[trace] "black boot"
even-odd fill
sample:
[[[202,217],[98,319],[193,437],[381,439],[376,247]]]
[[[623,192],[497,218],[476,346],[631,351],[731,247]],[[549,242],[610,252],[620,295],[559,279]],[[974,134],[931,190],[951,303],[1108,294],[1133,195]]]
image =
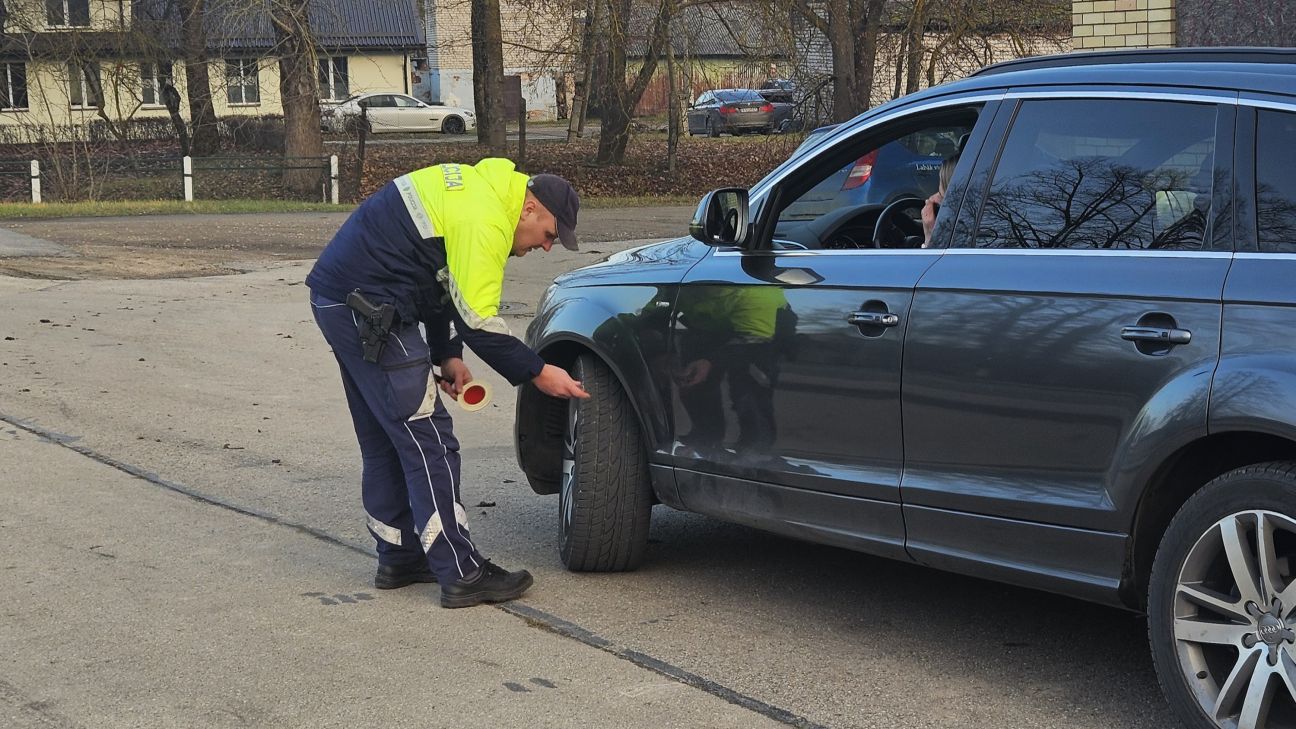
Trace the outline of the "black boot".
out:
[[[447,608],[459,608],[472,606],[484,603],[504,602],[518,598],[532,585],[533,579],[530,573],[525,570],[510,572],[488,561],[473,576],[448,584],[441,585],[441,606]]]
[[[437,583],[437,578],[431,571],[425,560],[413,563],[397,565],[379,565],[374,580],[374,587],[384,590],[400,588],[415,583]]]

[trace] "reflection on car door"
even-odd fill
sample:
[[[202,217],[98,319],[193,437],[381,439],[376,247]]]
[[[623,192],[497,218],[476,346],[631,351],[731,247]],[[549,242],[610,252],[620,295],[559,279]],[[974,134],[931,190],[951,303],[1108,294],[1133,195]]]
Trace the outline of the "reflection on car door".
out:
[[[941,252],[933,250],[876,250],[718,250],[695,266],[683,280],[674,309],[665,400],[673,403],[675,441],[672,450],[680,496],[687,508],[778,531],[896,557],[904,557],[899,492],[903,456],[900,401],[903,342],[915,283]],[[795,197],[840,166],[840,156],[860,153],[851,144],[877,144],[876,129],[802,164],[809,171],[783,199]]]
[[[1061,99],[1028,98],[1021,102],[998,159],[983,152],[951,235],[951,248],[919,281],[905,345],[904,406],[905,473],[902,486],[909,552],[925,563],[1046,587],[1051,583],[1106,596],[1117,584],[1139,491],[1151,474],[1137,470],[1206,432],[1207,399],[1219,352],[1222,289],[1232,253],[1228,226],[1233,106],[1125,98]]]

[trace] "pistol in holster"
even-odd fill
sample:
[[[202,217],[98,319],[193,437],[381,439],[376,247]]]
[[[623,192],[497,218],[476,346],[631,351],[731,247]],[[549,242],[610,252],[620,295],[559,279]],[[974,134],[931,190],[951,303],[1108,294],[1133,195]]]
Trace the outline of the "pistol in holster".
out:
[[[356,289],[347,295],[345,304],[360,315],[358,323],[364,361],[377,364],[386,344],[388,335],[395,318],[395,307],[389,303],[375,305],[361,294],[360,290]]]

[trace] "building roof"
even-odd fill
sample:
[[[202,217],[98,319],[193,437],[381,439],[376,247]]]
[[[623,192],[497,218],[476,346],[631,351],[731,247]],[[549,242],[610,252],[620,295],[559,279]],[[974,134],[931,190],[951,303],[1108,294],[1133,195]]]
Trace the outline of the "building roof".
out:
[[[423,24],[413,0],[309,0],[308,11],[311,27],[322,50],[333,52],[388,50],[423,50],[424,44]],[[206,29],[208,50],[217,53],[256,53],[270,50],[277,44],[265,0],[235,0],[231,2],[207,3]],[[158,24],[158,32],[172,47],[178,47],[180,36],[179,28],[180,6],[177,0],[134,0],[131,11],[137,22]]]

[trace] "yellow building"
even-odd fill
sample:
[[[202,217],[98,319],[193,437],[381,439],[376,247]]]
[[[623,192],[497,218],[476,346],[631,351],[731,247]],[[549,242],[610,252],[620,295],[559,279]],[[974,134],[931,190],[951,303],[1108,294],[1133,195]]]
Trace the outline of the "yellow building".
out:
[[[174,4],[158,0],[7,0],[8,12],[0,45],[0,140],[13,141],[83,138],[89,126],[114,124],[135,134],[148,134],[149,124],[122,124],[152,118],[166,125],[169,115],[164,101],[170,84],[179,93],[182,117],[189,119],[184,65],[180,60],[180,27]],[[339,101],[354,93],[374,91],[411,92],[412,58],[424,54],[422,23],[413,0],[313,0],[310,7],[312,28],[317,42],[321,102]],[[208,3],[207,50],[212,103],[218,118],[282,115],[274,34],[264,9],[239,14],[232,3]]]

